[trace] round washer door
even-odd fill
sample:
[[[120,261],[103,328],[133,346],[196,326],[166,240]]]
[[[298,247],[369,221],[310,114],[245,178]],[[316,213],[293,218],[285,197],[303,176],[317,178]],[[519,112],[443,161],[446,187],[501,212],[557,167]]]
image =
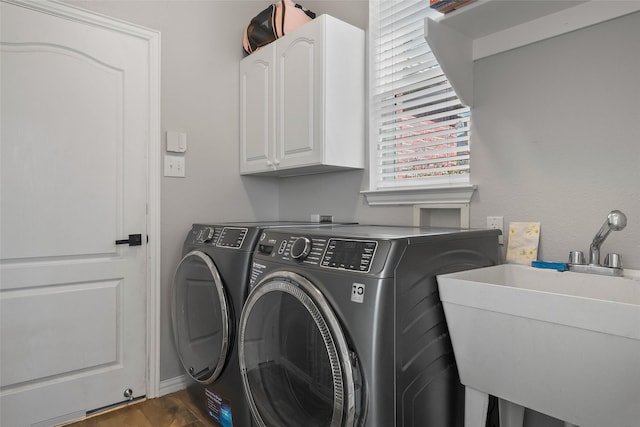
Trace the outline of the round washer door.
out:
[[[355,425],[356,411],[356,394],[361,393],[356,387],[360,380],[354,368],[345,336],[333,311],[320,291],[304,277],[291,272],[276,272],[266,276],[251,292],[244,305],[239,328],[239,360],[244,387],[254,419],[263,426],[351,427]]]
[[[231,328],[232,323],[230,305],[219,272],[211,258],[207,254],[196,250],[186,254],[179,263],[174,278],[172,300],[172,318],[174,338],[180,360],[188,374],[195,380],[204,384],[212,383],[220,376],[230,352]]]

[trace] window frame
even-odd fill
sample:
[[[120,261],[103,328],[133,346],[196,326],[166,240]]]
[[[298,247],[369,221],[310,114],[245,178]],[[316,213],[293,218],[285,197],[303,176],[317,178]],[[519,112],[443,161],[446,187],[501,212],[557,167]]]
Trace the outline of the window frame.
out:
[[[378,155],[379,135],[378,118],[374,117],[375,111],[374,97],[376,93],[375,82],[375,64],[376,58],[375,54],[378,26],[372,23],[372,14],[378,13],[379,4],[387,0],[369,0],[369,9],[368,54],[368,92],[369,122],[368,131],[369,141],[368,145],[369,151],[369,190],[361,192],[366,198],[369,205],[386,205],[436,203],[455,203],[468,204],[478,185],[471,184],[471,173],[464,174],[462,178],[450,180],[433,179],[432,183],[424,182],[408,182],[399,185],[379,186],[379,159]],[[468,145],[470,150],[471,143],[469,135]],[[439,14],[434,11],[434,16]]]

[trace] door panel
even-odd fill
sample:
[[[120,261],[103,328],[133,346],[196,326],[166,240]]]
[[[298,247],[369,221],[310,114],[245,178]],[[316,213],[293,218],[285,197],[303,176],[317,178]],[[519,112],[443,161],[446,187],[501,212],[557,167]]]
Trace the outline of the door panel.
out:
[[[135,397],[146,394],[146,321],[147,245],[131,247],[114,243],[136,232],[146,236],[148,179],[147,156],[150,139],[150,60],[148,40],[109,27],[110,21],[100,25],[83,20],[85,12],[69,11],[65,6],[38,2],[18,4],[1,2],[1,83],[2,90],[1,177],[0,315],[1,325],[1,425],[51,425],[84,415],[88,411],[125,400],[124,389],[131,388]]]
[[[2,46],[2,73],[3,107],[9,110],[3,117],[3,179],[3,187],[8,187],[8,191],[3,191],[3,222],[2,258],[9,259],[116,253],[112,238],[122,230],[123,176],[123,72],[109,67],[67,48],[32,43]],[[82,209],[69,214],[69,206],[82,202]]]
[[[240,321],[238,351],[242,378],[248,402],[255,419],[262,425],[297,425],[341,427],[354,427],[360,412],[360,404],[357,400],[356,384],[361,384],[347,341],[341,326],[333,310],[317,287],[300,275],[287,271],[277,271],[267,275],[253,288],[244,305]]]
[[[118,363],[118,345],[122,335],[118,330],[118,300],[122,285],[121,279],[96,283],[84,283],[68,285],[50,286],[40,289],[32,289],[8,293],[3,299],[1,318],[3,326],[11,335],[4,338],[12,344],[2,348],[2,367],[1,376],[2,386],[29,382],[44,378],[101,368]],[[69,348],[84,349],[80,352],[70,352],[64,360],[52,360],[48,355],[68,352]],[[36,311],[41,315],[25,317],[21,314],[30,311]],[[99,305],[87,305],[86,301],[100,301]],[[66,312],[65,316],[56,316],[58,311]],[[104,331],[101,335],[94,334],[96,330]],[[59,331],[65,331],[64,336],[59,335]]]
[[[213,260],[205,253],[195,250],[185,255],[178,265],[173,283],[172,308],[172,321],[175,341],[179,357],[187,373],[195,380],[205,385],[217,380],[222,372],[231,350],[231,327],[233,320],[228,299],[218,270]]]
[[[300,39],[287,46],[285,50],[279,54],[281,102],[280,107],[282,129],[282,151],[284,155],[313,150],[313,139],[314,121],[313,108],[315,71],[314,54],[314,45],[311,40]]]
[[[279,159],[282,167],[298,166],[322,163],[325,160],[323,130],[326,125],[325,120],[326,97],[325,88],[326,68],[336,66],[325,62],[325,46],[322,26],[310,25],[301,27],[277,44],[276,54],[278,67],[277,75],[279,88],[276,118],[278,125],[277,138]]]
[[[274,80],[275,67],[274,56],[274,49],[270,46],[265,46],[240,62],[240,101],[241,105],[240,112],[240,151],[240,167],[241,173],[248,173],[260,171],[268,171],[272,169],[274,158]]]
[[[67,48],[39,43],[2,46],[2,74],[3,108],[9,108],[3,119],[3,150],[2,175],[12,182],[2,185],[10,188],[3,192],[3,203],[12,208],[3,210],[3,228],[2,251],[3,259],[115,253],[111,237],[122,229],[122,190],[123,73]],[[68,215],[69,205],[81,201],[83,209]],[[92,238],[85,238],[90,230]],[[90,104],[90,100],[101,100]]]

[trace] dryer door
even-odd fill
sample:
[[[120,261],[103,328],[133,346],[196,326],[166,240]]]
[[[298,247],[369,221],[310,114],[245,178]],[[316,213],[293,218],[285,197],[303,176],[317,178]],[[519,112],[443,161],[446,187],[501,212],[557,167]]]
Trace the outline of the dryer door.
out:
[[[239,359],[244,388],[254,417],[260,426],[353,427],[358,419],[361,384],[356,361],[349,349],[342,329],[335,314],[320,291],[302,276],[289,272],[277,272],[268,275],[252,290],[244,306],[239,328]]]
[[[174,338],[180,359],[185,369],[192,378],[201,383],[208,384],[216,380],[222,372],[231,348],[231,325],[233,324],[231,308],[219,272],[211,258],[201,251],[193,251],[186,254],[180,262],[176,271],[173,284],[172,307],[172,318]]]

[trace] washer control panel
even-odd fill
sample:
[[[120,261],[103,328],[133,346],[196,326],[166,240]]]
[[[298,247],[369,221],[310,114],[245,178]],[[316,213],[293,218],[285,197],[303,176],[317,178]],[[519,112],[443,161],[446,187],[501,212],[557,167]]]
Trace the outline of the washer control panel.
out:
[[[363,272],[369,272],[371,265],[377,246],[377,242],[373,241],[350,240],[340,239],[330,239],[322,259],[321,265],[326,267],[351,270]]]
[[[295,236],[288,236],[284,237],[266,234],[261,239],[257,248],[258,253],[272,258],[299,263],[324,267],[334,269],[348,270],[358,272],[369,273],[378,246],[378,242],[370,240]]]

